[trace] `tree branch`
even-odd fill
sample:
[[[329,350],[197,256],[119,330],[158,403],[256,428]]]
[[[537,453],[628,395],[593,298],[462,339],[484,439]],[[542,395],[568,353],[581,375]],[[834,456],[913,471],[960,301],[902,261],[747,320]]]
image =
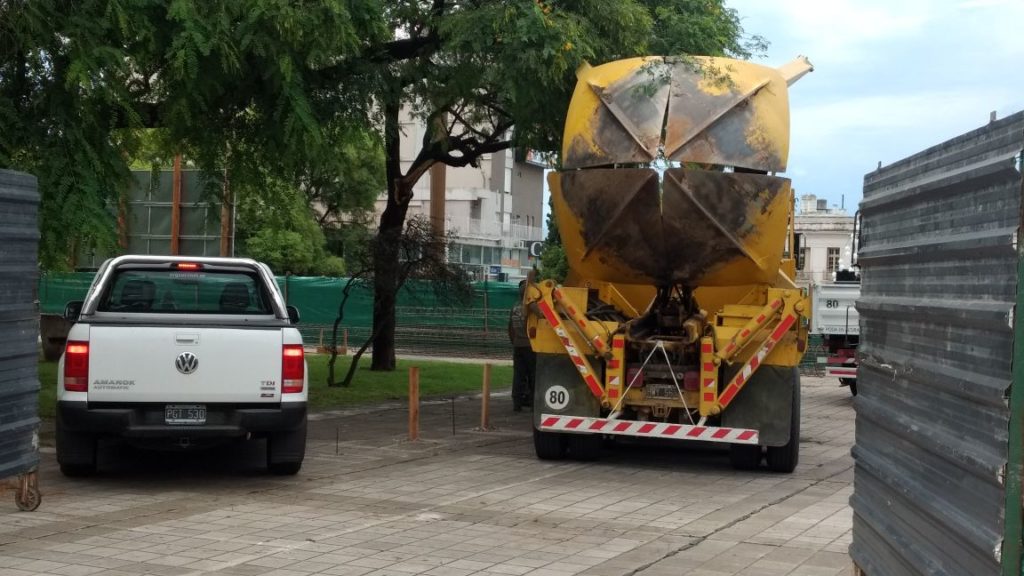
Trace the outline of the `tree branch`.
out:
[[[452,114],[456,121],[463,126],[469,131],[484,140],[488,139],[492,136],[474,127],[464,119],[462,115],[452,107],[448,107],[448,112]],[[450,131],[454,129],[454,121],[452,125],[449,129]]]
[[[471,145],[452,147],[451,149],[461,151],[463,156],[453,156],[449,153],[440,155],[435,161],[441,162],[449,166],[456,167],[464,167],[468,165],[473,165],[482,155],[490,153],[494,153],[505,150],[511,147],[513,143],[511,140],[495,141],[485,142],[475,145]]]
[[[439,39],[435,32],[430,31],[425,35],[396,40],[384,43],[381,47],[381,52],[393,61],[404,61],[419,56],[427,48],[435,48],[439,43]]]

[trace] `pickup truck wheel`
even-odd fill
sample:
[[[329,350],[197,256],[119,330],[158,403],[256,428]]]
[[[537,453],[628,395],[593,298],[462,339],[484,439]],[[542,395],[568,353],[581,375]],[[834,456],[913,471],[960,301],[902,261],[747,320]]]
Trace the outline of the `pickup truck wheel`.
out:
[[[94,436],[78,433],[73,433],[63,429],[58,419],[56,430],[56,442],[57,458],[62,474],[67,477],[84,477],[96,473],[96,459],[97,441]]]
[[[267,465],[270,472],[277,475],[294,475],[300,470],[305,453],[307,429],[305,419],[297,429],[291,431],[275,433],[268,436],[267,441]]]
[[[551,432],[544,432],[534,429],[533,432],[533,437],[536,456],[542,460],[558,460],[564,457],[566,450],[566,439],[564,434]]]
[[[592,461],[597,460],[601,457],[602,443],[602,436],[594,434],[569,434],[567,440],[567,446],[570,457],[577,460],[586,461]]]
[[[793,393],[790,428],[790,437],[788,443],[782,446],[769,446],[766,451],[766,457],[768,468],[773,472],[790,473],[794,471],[798,463],[799,457],[800,431],[800,415],[801,397],[799,372],[794,368],[793,375]]]

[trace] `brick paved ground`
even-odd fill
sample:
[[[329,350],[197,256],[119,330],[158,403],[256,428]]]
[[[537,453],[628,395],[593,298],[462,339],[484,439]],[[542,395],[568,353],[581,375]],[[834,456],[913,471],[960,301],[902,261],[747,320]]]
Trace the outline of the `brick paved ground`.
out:
[[[452,576],[486,575],[573,576],[624,576],[829,575],[853,573],[846,551],[850,540],[852,470],[853,408],[848,391],[823,378],[805,378],[801,465],[793,475],[733,471],[723,452],[705,448],[616,444],[599,463],[541,462],[533,457],[528,415],[511,413],[507,397],[495,400],[495,431],[477,432],[478,404],[472,400],[455,401],[455,435],[452,431],[451,402],[424,405],[422,441],[405,442],[405,412],[397,408],[320,414],[312,424],[307,461],[297,478],[265,476],[259,443],[199,454],[154,454],[107,446],[100,456],[104,474],[87,480],[66,481],[56,470],[52,449],[46,450],[40,479],[45,501],[36,513],[16,513],[8,491],[0,502],[0,575],[225,575]]]

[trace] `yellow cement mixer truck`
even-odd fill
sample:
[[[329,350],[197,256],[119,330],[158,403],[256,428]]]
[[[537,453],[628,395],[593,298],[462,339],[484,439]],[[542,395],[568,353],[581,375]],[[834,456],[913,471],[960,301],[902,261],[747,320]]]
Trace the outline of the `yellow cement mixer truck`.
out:
[[[756,469],[764,460],[771,471],[792,472],[799,456],[800,385],[797,367],[804,353],[810,307],[806,293],[794,284],[798,249],[793,229],[794,199],[789,180],[775,175],[785,171],[789,144],[788,86],[813,69],[808,59],[801,57],[778,69],[726,58],[634,58],[581,69],[565,125],[560,169],[549,174],[553,208],[571,272],[563,284],[532,278],[524,295],[528,334],[537,357],[534,409],[534,446],[539,459],[597,459],[605,437],[615,436],[727,443],[734,467]]]

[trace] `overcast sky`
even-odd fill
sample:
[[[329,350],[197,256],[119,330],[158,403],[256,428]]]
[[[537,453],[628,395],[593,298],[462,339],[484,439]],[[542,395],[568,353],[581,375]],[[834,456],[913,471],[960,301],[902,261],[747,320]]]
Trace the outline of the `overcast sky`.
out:
[[[816,69],[791,88],[791,143],[788,173],[798,194],[812,193],[837,205],[845,194],[845,208],[852,213],[861,197],[864,173],[875,169],[879,161],[885,165],[987,123],[991,110],[1004,117],[1024,108],[1024,0],[726,0],[740,13],[745,31],[765,37],[771,44],[766,58],[758,62],[778,66],[801,54],[808,55]]]

